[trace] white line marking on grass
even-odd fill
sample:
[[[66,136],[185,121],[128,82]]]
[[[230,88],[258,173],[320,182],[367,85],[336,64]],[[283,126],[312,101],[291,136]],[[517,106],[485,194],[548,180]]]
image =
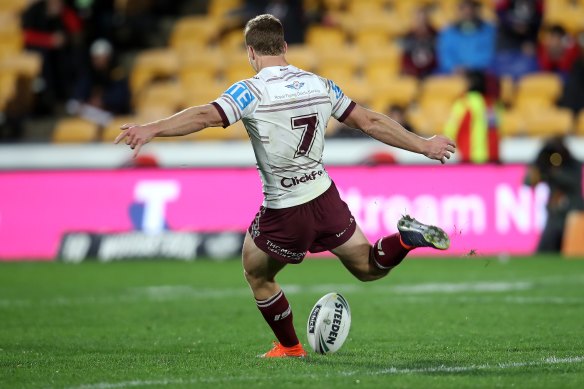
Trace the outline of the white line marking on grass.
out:
[[[471,283],[431,283],[408,285],[399,285],[392,288],[395,291],[399,293],[451,293],[474,292],[502,292],[531,289],[534,285],[529,282],[473,282]]]
[[[552,365],[563,364],[571,364],[584,362],[584,356],[578,356],[576,357],[561,358],[553,357],[549,357],[539,361],[519,362],[513,362],[494,364],[489,364],[462,366],[448,366],[442,365],[434,367],[406,369],[394,368],[385,369],[372,373],[373,375],[396,374],[434,373],[454,373],[481,370],[502,370],[514,368]]]
[[[543,281],[542,280],[509,282],[499,281],[489,281],[450,283],[449,282],[437,283],[390,284],[382,282],[373,285],[357,283],[304,285],[293,284],[283,285],[284,292],[289,295],[320,294],[335,291],[346,293],[353,293],[382,294],[388,297],[410,298],[420,303],[425,303],[431,300],[430,294],[449,294],[451,299],[470,299],[475,298],[470,296],[452,296],[452,295],[469,293],[476,294],[477,298],[513,304],[581,304],[584,300],[579,298],[557,297],[509,296],[504,298],[487,297],[478,297],[480,294],[496,294],[517,291],[526,291],[534,288]],[[59,296],[41,299],[22,299],[0,298],[0,308],[27,307],[39,305],[44,306],[70,306],[96,304],[140,303],[145,301],[158,302],[172,301],[183,299],[199,300],[233,298],[251,298],[251,293],[248,287],[234,288],[210,287],[199,287],[188,285],[154,285],[150,286],[129,288],[110,295],[70,296]],[[428,295],[426,299],[421,298],[422,295]]]
[[[334,372],[319,376],[310,373],[304,374],[295,374],[295,378],[324,378],[361,375],[366,376],[393,375],[427,374],[438,373],[457,373],[480,370],[502,370],[525,367],[549,366],[563,364],[575,364],[584,362],[584,356],[580,356],[560,358],[553,356],[539,360],[523,362],[510,362],[495,364],[488,364],[461,366],[448,366],[444,365],[416,368],[401,368],[393,367],[372,371],[356,371]],[[243,381],[258,381],[266,378],[246,375],[244,376],[206,377],[195,377],[187,379],[173,378],[153,380],[135,380],[112,383],[105,382],[90,384],[85,384],[67,388],[68,389],[114,389],[141,386],[191,385],[199,383],[213,383]],[[272,381],[278,377],[271,377]]]

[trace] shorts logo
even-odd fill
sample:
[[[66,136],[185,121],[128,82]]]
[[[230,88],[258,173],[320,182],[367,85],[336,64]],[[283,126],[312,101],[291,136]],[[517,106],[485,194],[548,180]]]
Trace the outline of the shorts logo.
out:
[[[268,239],[266,241],[266,245],[269,250],[285,258],[297,261],[301,261],[304,257],[306,255],[306,251],[301,253],[292,251],[293,250],[286,249],[274,243]]]
[[[308,183],[323,175],[325,173],[321,170],[317,171],[313,171],[309,173],[306,173],[300,177],[296,176],[288,178],[282,178],[280,184],[285,188],[289,188],[298,185],[302,183]]]
[[[354,221],[353,217],[349,218],[349,226],[339,233],[335,234],[337,238],[341,237],[349,228],[353,223]]]
[[[288,88],[298,90],[303,87],[305,83],[297,81],[294,81],[292,84],[284,85]]]
[[[246,85],[242,82],[238,82],[229,88],[225,93],[226,94],[232,97],[237,104],[240,109],[243,110],[256,98],[250,91]]]

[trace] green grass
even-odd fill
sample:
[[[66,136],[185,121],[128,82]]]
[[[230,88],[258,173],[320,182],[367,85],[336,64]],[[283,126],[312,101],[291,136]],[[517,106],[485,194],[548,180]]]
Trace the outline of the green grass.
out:
[[[293,307],[297,332],[306,346],[305,321],[314,302],[328,291],[342,292],[352,306],[352,328],[347,342],[337,354],[323,356],[312,354],[305,360],[264,360],[255,357],[270,347],[273,336],[255,306],[243,278],[239,262],[147,262],[68,265],[57,263],[0,263],[0,388],[69,388],[178,387],[265,388],[344,387],[449,388],[474,387],[575,388],[584,387],[584,262],[541,257],[500,262],[494,259],[408,260],[385,279],[365,284],[354,280],[336,260],[307,260],[301,265],[287,267],[279,278]]]

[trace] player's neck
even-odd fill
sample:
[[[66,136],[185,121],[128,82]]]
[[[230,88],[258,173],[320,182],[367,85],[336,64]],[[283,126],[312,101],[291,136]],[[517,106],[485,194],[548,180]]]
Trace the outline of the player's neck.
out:
[[[285,55],[281,55],[277,56],[264,56],[258,57],[257,65],[258,67],[257,71],[259,72],[263,69],[268,67],[277,66],[285,66],[289,65],[284,56]]]

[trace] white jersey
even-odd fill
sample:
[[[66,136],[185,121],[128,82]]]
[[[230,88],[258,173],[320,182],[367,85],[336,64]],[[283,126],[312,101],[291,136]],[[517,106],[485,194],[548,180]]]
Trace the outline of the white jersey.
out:
[[[356,105],[332,81],[289,65],[263,68],[255,77],[235,83],[220,97],[212,103],[218,110],[223,120],[224,128],[242,119],[252,143],[263,186],[264,199],[263,206],[270,208],[285,208],[305,203],[324,193],[331,186],[331,180],[322,164],[325,130],[331,115],[342,122]]]

